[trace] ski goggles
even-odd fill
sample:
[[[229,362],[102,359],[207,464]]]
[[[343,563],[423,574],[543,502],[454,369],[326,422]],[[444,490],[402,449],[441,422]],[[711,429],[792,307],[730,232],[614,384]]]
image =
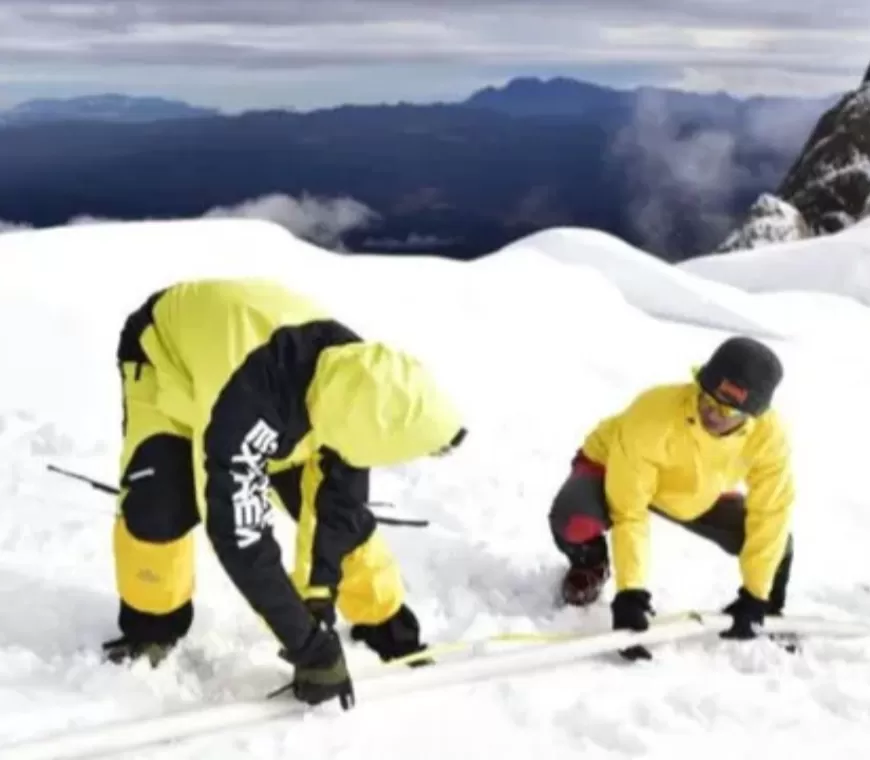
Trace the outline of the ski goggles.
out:
[[[721,401],[714,396],[705,391],[701,390],[701,397],[704,404],[714,409],[718,416],[727,419],[741,419],[749,416],[747,413],[735,407]]]

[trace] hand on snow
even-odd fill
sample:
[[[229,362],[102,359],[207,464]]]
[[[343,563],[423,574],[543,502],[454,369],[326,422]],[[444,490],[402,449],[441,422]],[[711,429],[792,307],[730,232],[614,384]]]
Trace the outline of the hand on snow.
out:
[[[333,630],[318,626],[303,651],[293,659],[285,648],[278,654],[294,666],[294,680],[288,685],[269,696],[274,696],[289,691],[300,701],[313,706],[337,697],[342,707],[346,711],[354,707],[355,699],[354,690],[338,634]]]
[[[738,598],[726,607],[723,612],[732,616],[733,624],[731,628],[721,633],[721,637],[727,639],[749,640],[755,638],[759,629],[763,625],[765,613],[767,608],[767,602],[755,597],[743,588],[738,591]]]
[[[618,592],[611,603],[614,630],[620,630],[645,631],[649,626],[649,616],[656,614],[651,606],[651,595],[647,590],[630,589]],[[632,661],[643,659],[652,659],[652,655],[645,647],[638,645],[618,652],[623,658]]]
[[[649,626],[649,615],[654,615],[654,611],[651,606],[651,596],[649,592],[644,590],[631,589],[618,592],[611,603],[614,629],[626,629],[636,631],[645,631]]]

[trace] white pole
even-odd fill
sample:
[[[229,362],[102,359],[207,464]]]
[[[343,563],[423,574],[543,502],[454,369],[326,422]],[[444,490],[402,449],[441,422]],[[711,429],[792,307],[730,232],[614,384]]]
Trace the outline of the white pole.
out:
[[[638,645],[653,645],[724,631],[732,624],[731,617],[723,614],[690,612],[656,620],[646,632],[609,631],[593,634],[579,634],[571,640],[526,645],[515,650],[481,654],[471,658],[422,668],[381,668],[376,675],[354,679],[357,703],[368,703],[476,681],[518,676],[572,664],[581,659]],[[0,747],[0,758],[7,760],[76,760],[118,754],[135,748],[169,742],[206,734],[213,736],[229,731],[258,727],[269,721],[300,715],[308,708],[290,698],[279,698],[273,700],[251,701],[191,709],[165,716],[133,720]],[[841,637],[870,636],[868,624],[794,618],[770,618],[763,629],[768,633],[790,633]]]

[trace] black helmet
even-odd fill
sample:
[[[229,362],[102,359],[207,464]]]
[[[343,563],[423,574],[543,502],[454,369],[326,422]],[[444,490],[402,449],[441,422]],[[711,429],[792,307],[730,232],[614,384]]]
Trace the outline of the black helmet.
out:
[[[697,378],[702,389],[722,401],[750,415],[757,416],[766,411],[771,404],[773,395],[783,376],[783,367],[777,355],[765,345],[750,337],[739,336],[727,339],[718,347],[698,373]]]

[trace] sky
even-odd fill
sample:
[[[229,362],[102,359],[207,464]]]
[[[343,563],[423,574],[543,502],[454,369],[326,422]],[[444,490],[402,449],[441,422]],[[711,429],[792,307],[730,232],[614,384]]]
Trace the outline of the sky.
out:
[[[814,0],[643,0],[551,0],[538,4],[509,0],[134,0],[89,2],[78,0],[5,0],[0,6],[0,109],[33,97],[65,97],[111,91],[178,98],[231,112],[262,107],[313,109],[346,103],[458,101],[483,86],[503,84],[514,76],[568,76],[618,87],[654,85],[705,91],[722,89],[737,94],[828,95],[856,86],[867,67],[870,47],[870,4],[863,0],[839,0],[836,15]]]

